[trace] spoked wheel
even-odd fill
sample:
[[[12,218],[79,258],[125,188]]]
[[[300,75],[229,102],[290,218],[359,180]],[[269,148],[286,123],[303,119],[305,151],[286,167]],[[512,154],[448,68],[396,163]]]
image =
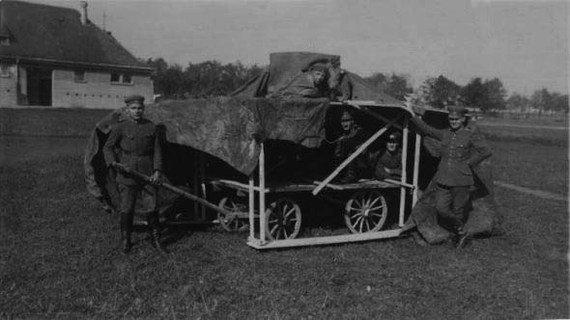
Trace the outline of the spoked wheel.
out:
[[[301,225],[301,212],[300,208],[296,202],[287,198],[280,198],[268,206],[266,213],[266,228],[268,237],[272,240],[289,239],[294,239],[299,233]]]
[[[366,232],[377,231],[381,229],[385,222],[387,217],[388,209],[386,201],[383,195],[377,191],[361,191],[354,194],[347,202],[345,208],[345,223],[352,233],[362,233]]]
[[[248,206],[245,202],[248,199],[241,199],[237,197],[225,197],[219,201],[218,206],[227,210],[233,214],[231,215],[226,215],[218,211],[218,220],[223,228],[224,229],[229,232],[235,232],[242,231],[248,229],[249,225],[247,217],[249,213]]]

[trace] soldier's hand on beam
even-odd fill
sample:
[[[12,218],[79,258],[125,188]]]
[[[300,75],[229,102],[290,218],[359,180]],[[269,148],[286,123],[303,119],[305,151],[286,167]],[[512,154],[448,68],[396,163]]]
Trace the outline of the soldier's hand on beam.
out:
[[[155,185],[157,185],[161,183],[161,176],[160,171],[154,171],[153,175],[150,178],[150,182]]]

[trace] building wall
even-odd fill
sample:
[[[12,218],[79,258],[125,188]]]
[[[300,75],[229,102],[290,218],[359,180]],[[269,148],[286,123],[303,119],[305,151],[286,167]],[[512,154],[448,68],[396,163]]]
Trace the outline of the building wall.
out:
[[[3,70],[0,71],[0,107],[11,106],[15,106],[17,103],[17,80],[16,65],[4,64]]]
[[[84,75],[84,81],[75,81],[74,70],[53,70],[53,81],[52,106],[57,107],[105,108],[112,109],[124,105],[123,99],[127,96],[133,94],[139,94],[145,97],[146,101],[151,102],[153,95],[153,83],[149,76],[132,76],[132,84],[111,83],[111,72],[100,72],[86,71]]]

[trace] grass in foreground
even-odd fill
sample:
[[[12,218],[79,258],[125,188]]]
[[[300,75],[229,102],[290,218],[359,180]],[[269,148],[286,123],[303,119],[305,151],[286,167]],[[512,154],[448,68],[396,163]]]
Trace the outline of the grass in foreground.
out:
[[[215,228],[178,230],[183,237],[168,246],[172,254],[166,258],[158,257],[146,241],[144,233],[137,234],[134,252],[126,257],[118,253],[118,218],[102,212],[97,204],[85,191],[80,155],[68,155],[46,160],[35,158],[27,162],[1,167],[0,305],[3,315],[30,318],[100,318],[305,319],[314,319],[487,318],[505,319],[568,318],[568,264],[566,258],[568,238],[567,203],[544,200],[497,188],[498,209],[505,217],[504,236],[476,240],[464,250],[457,251],[446,245],[420,249],[409,238],[345,245],[260,252],[245,246],[245,234],[226,234]],[[511,160],[529,158],[528,145],[513,146],[496,142],[493,146],[504,180],[521,174],[527,162]],[[529,175],[526,181],[539,185],[541,180],[557,181],[557,176],[568,176],[567,165],[564,172],[543,171],[541,175]]]

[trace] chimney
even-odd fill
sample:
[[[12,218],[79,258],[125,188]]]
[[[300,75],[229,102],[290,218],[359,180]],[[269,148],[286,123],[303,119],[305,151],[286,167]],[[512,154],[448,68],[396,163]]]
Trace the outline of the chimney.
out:
[[[87,9],[88,4],[87,1],[80,1],[80,7],[81,23],[82,25],[86,25],[88,20],[88,16]]]

